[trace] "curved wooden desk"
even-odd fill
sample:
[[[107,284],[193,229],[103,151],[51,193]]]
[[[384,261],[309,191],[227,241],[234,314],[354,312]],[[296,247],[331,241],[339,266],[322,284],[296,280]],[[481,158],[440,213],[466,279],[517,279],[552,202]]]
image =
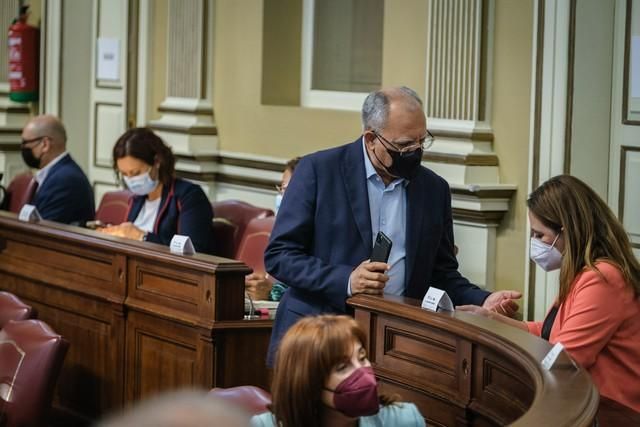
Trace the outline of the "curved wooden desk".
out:
[[[568,363],[560,364],[549,371],[542,368],[540,362],[551,348],[549,343],[525,332],[489,319],[467,313],[433,313],[420,308],[420,301],[401,297],[378,297],[359,295],[347,301],[355,310],[356,320],[364,327],[368,337],[368,352],[383,392],[400,394],[403,400],[415,402],[431,426],[477,425],[481,426],[513,424],[519,426],[587,426],[592,424],[598,409],[598,393],[587,372]]]

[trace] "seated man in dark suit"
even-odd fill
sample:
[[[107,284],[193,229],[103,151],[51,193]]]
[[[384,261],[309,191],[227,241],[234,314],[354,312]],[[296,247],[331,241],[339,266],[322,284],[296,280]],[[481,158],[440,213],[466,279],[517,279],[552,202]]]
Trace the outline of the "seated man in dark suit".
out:
[[[521,297],[520,292],[504,291],[490,293],[473,285],[459,273],[454,247],[450,188],[445,180],[420,164],[424,147],[431,138],[420,98],[410,89],[403,87],[373,92],[366,98],[362,111],[363,133],[355,142],[309,155],[301,159],[284,195],[265,255],[265,264],[268,274],[289,285],[278,307],[270,345],[267,364],[271,364],[281,337],[300,317],[325,313],[343,313],[347,311],[346,298],[361,293],[376,295],[390,294],[422,299],[430,286],[445,290],[455,305],[474,304],[510,315],[519,307],[513,300]],[[377,231],[383,231],[393,242],[388,263],[369,262]]]
[[[67,138],[65,129],[61,122],[55,117],[50,115],[41,115],[30,120],[22,131],[22,157],[26,164],[31,168],[39,169],[35,176],[38,186],[34,197],[31,202],[36,207],[43,219],[69,224],[82,225],[94,218],[95,212],[93,191],[86,176],[82,170],[66,151],[66,144]]]

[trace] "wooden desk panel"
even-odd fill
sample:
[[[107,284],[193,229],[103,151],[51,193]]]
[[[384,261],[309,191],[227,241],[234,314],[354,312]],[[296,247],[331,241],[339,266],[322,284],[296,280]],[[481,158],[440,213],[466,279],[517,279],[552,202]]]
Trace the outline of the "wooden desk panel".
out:
[[[427,387],[435,394],[451,402],[464,402],[468,400],[469,390],[465,376],[461,367],[470,357],[470,346],[459,345],[459,340],[455,335],[442,330],[433,329],[429,330],[418,323],[401,321],[391,316],[379,315],[376,320],[377,331],[375,339],[376,349],[374,356],[377,371],[381,373],[393,373],[395,377],[423,388]]]
[[[63,418],[58,424],[86,425],[106,412],[159,391],[186,386],[209,388],[251,384],[267,388],[265,360],[272,321],[244,321],[244,277],[250,270],[241,262],[204,255],[184,256],[172,254],[164,246],[121,239],[74,227],[43,221],[37,224],[19,222],[14,214],[0,212],[0,289],[12,292],[38,310],[38,316],[71,343],[56,392],[54,405]]]
[[[429,425],[492,426],[511,424],[521,426],[591,426],[598,407],[598,394],[587,372],[572,365],[563,365],[548,371],[542,368],[540,362],[551,348],[549,343],[523,331],[495,321],[463,312],[449,313],[433,313],[420,308],[420,300],[390,296],[380,297],[358,295],[349,299],[348,304],[355,308],[355,318],[365,329],[369,341],[367,349],[383,392],[397,393],[405,400],[416,403]]]
[[[497,420],[500,425],[509,424],[524,414],[531,405],[535,395],[534,380],[522,367],[517,365],[499,353],[480,346],[475,346],[473,358],[472,389],[472,396],[468,406],[476,415],[475,419]]]

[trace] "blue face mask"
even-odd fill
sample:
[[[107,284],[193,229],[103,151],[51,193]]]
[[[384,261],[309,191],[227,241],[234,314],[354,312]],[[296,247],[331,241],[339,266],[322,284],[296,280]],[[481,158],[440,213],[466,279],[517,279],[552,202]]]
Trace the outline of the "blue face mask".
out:
[[[277,194],[275,198],[275,204],[274,208],[276,215],[281,205],[281,204],[283,196],[282,194]]]
[[[141,196],[146,196],[158,186],[158,180],[153,180],[150,176],[149,171],[144,173],[136,176],[130,177],[124,177],[125,183],[130,191],[136,195]]]

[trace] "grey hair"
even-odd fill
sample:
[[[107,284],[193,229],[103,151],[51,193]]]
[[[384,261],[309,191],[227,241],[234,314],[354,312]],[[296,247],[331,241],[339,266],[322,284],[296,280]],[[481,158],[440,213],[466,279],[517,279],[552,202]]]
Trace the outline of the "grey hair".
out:
[[[386,91],[381,90],[370,93],[365,99],[362,109],[362,124],[364,130],[381,130],[386,128],[389,111],[390,98]],[[402,97],[408,100],[413,104],[415,108],[422,108],[423,102],[415,91],[405,86],[393,89]]]

